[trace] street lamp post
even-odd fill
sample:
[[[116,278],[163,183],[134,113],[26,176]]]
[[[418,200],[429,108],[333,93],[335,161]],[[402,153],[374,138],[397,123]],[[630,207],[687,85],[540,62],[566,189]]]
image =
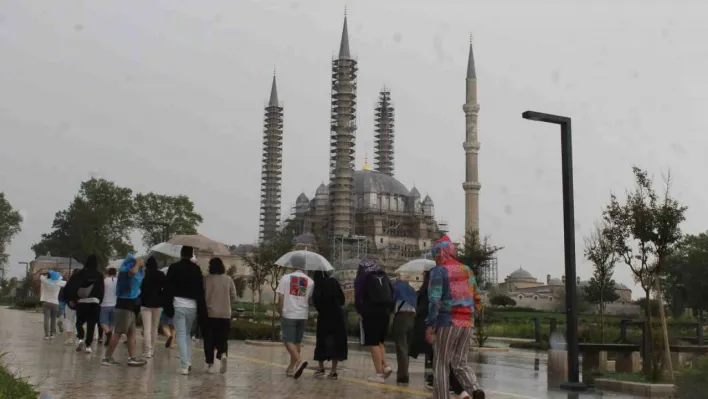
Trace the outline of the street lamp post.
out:
[[[568,372],[568,381],[561,384],[561,388],[566,390],[579,391],[587,389],[586,385],[580,382],[579,373],[578,319],[578,306],[576,272],[574,206],[571,124],[571,118],[567,117],[530,111],[522,112],[523,119],[560,125],[561,133],[562,186],[563,196],[564,234],[566,309],[566,329]]]

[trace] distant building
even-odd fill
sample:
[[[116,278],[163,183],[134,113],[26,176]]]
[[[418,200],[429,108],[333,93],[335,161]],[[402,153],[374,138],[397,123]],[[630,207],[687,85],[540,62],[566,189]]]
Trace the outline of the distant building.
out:
[[[35,260],[31,261],[29,267],[31,275],[36,277],[42,274],[46,273],[50,270],[56,271],[66,276],[70,273],[71,270],[79,269],[83,269],[83,264],[73,258],[49,256],[38,256]]]

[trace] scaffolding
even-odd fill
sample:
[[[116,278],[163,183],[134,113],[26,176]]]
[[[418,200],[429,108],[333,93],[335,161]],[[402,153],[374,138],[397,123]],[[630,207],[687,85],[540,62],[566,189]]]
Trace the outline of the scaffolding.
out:
[[[333,236],[331,239],[331,251],[330,255],[333,267],[338,270],[344,262],[353,258],[358,259],[362,259],[368,256],[368,241],[366,237],[357,235],[353,236]]]
[[[495,257],[488,261],[485,267],[481,268],[480,273],[480,278],[484,286],[490,287],[488,286],[494,287],[498,285],[498,261],[496,257]]]

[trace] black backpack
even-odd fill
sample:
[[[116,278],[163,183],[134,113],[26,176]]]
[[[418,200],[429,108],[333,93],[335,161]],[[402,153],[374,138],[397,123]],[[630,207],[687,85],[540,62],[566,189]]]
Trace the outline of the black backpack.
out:
[[[100,275],[96,276],[95,273],[91,273],[87,272],[82,273],[82,277],[81,282],[77,291],[77,297],[80,299],[89,298],[93,291],[94,286],[97,282]]]
[[[369,305],[379,306],[391,309],[395,302],[393,293],[390,281],[388,277],[385,273],[372,273],[367,277],[366,286],[366,304]]]

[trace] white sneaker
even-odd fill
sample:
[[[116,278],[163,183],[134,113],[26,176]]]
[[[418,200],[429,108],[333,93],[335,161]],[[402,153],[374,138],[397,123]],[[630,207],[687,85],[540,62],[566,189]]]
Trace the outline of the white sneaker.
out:
[[[190,371],[189,368],[181,368],[181,366],[178,370],[178,373],[182,375],[189,375]]]
[[[69,346],[74,345],[74,340],[71,338],[67,338],[64,343],[65,345]]]
[[[459,395],[456,397],[459,399],[471,399],[471,396],[465,391],[464,391]]]
[[[205,371],[205,373],[209,374],[213,374],[216,372],[215,368],[213,364],[206,364]]]
[[[147,359],[152,358],[152,353],[150,352],[146,352],[143,354],[143,358]]]
[[[46,336],[45,335],[44,340],[50,340],[50,336]]]
[[[84,353],[89,354],[93,353],[92,352],[92,348],[91,347],[87,347],[84,349]]]
[[[374,376],[368,378],[367,381],[377,383],[383,384],[385,383],[385,379],[383,375],[382,374],[378,374]]]
[[[53,339],[55,338],[55,335],[52,335],[48,338]]]
[[[78,340],[76,351],[79,352],[83,351],[85,347],[85,342],[82,340]]]
[[[387,365],[386,365],[383,370],[383,378],[386,379],[391,375],[393,371],[391,367]]]
[[[227,355],[225,354],[223,354],[221,359],[220,362],[220,372],[221,374],[225,374],[227,370],[227,366],[228,364],[227,359]]]

